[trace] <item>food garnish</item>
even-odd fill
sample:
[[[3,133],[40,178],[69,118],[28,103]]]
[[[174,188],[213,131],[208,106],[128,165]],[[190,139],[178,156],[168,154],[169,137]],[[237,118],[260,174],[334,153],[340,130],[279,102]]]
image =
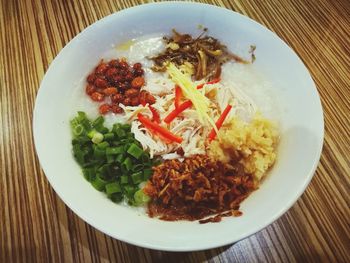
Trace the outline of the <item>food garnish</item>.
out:
[[[121,59],[114,59],[108,62],[101,61],[95,69],[87,78],[86,93],[90,96],[93,101],[100,102],[104,102],[99,109],[100,114],[104,115],[110,112],[118,114],[124,112],[120,105],[121,104],[125,106],[136,106],[143,103],[154,104],[154,97],[146,91],[139,91],[145,85],[144,72],[141,63],[136,63],[130,66],[124,57]]]
[[[232,107],[231,105],[227,105],[227,106],[224,110],[215,124],[217,128],[217,130],[219,130],[224,122]],[[217,133],[214,129],[212,129],[208,137],[211,142],[216,137]]]
[[[215,223],[221,220],[220,214],[231,212],[230,216],[237,214],[240,202],[246,198],[257,187],[252,176],[243,172],[243,168],[239,165],[234,167],[225,164],[218,161],[214,161],[206,156],[202,155],[197,155],[186,159],[182,162],[178,160],[167,160],[155,167],[153,175],[147,183],[143,191],[155,201],[148,204],[149,208],[148,212],[151,217],[158,217],[163,220],[171,221],[178,220],[194,220],[206,218],[206,217],[216,215]]]
[[[216,83],[220,82],[220,78],[215,78],[217,79],[214,79],[208,82],[197,85],[197,89],[199,89],[203,88],[204,85],[216,84]]]
[[[85,178],[99,191],[105,192],[110,199],[114,202],[120,202],[124,199],[131,205],[141,205],[149,199],[141,196],[139,184],[146,181],[151,177],[153,162],[150,158],[148,153],[143,150],[139,142],[135,140],[134,136],[130,131],[130,125],[126,124],[114,124],[112,129],[110,130],[103,125],[104,121],[103,117],[99,117],[93,121],[89,120],[84,112],[78,112],[78,114],[71,122],[71,127],[73,135],[72,146],[73,144],[73,154],[77,162],[81,167]]]
[[[172,80],[182,89],[184,96],[188,98],[192,103],[197,112],[199,119],[202,124],[208,123],[216,129],[215,124],[211,118],[208,114],[209,103],[209,99],[202,94],[202,93],[198,91],[197,86],[192,81],[189,76],[182,73],[173,63],[169,63],[167,67],[167,72]]]
[[[231,119],[225,123],[225,126],[219,132],[220,140],[214,140],[210,143],[208,153],[214,160],[219,160],[225,163],[229,163],[236,161],[243,165],[245,172],[253,175],[255,180],[259,182],[276,160],[276,149],[279,139],[276,124],[264,118],[258,113],[253,118],[249,124],[236,117]]]
[[[160,118],[159,114],[155,108],[153,106],[149,105],[149,108],[152,114],[152,121],[157,122],[155,123],[160,123]]]
[[[138,120],[147,128],[156,133],[157,133],[171,142],[174,142],[181,143],[183,139],[181,137],[174,134],[165,128],[154,122],[152,122],[152,120],[139,113],[138,116]]]
[[[175,87],[175,100],[174,102],[175,108],[178,108],[180,104],[182,96],[182,92],[180,87],[177,84]]]
[[[73,153],[75,159],[82,169],[84,177],[98,190],[106,193],[111,200],[118,203],[123,202],[133,206],[147,206],[148,216],[170,221],[181,220],[198,220],[201,224],[221,221],[223,217],[243,215],[239,209],[240,203],[259,187],[262,179],[275,162],[278,133],[276,126],[260,114],[254,100],[248,96],[238,78],[233,78],[232,75],[244,73],[255,58],[254,52],[256,47],[252,45],[250,49],[251,61],[246,60],[231,52],[219,40],[207,35],[205,27],[202,33],[196,37],[186,34],[181,34],[174,30],[171,37],[150,39],[146,49],[147,54],[143,54],[141,42],[134,40],[125,43],[118,49],[123,55],[108,62],[102,60],[87,78],[86,94],[98,105],[98,113],[107,117],[101,116],[92,121],[82,111],[71,121]],[[153,52],[155,41],[158,41],[159,48]],[[248,77],[242,79],[245,88]],[[124,55],[134,63],[131,65]],[[137,57],[130,54],[136,51]]]
[[[221,65],[230,60],[245,64],[249,64],[250,62],[229,51],[226,46],[222,44],[219,40],[213,37],[205,35],[207,30],[206,27],[199,36],[195,38],[188,34],[182,34],[173,29],[171,38],[165,37],[164,40],[167,46],[165,51],[151,58],[155,64],[152,69],[156,71],[164,72],[166,69],[166,65],[170,62],[175,63],[175,65],[179,67],[188,63],[194,68],[193,76],[195,80],[220,78],[221,72]]]
[[[189,99],[181,104],[170,113],[164,120],[164,122],[168,124],[174,119],[181,113],[185,110],[189,108],[193,105],[191,101]]]

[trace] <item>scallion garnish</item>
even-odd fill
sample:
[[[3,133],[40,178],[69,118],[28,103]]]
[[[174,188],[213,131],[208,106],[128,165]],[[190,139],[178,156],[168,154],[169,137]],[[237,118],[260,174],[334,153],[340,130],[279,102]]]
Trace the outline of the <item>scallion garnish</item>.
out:
[[[140,147],[133,143],[128,149],[127,152],[128,153],[137,159],[141,158],[140,157],[144,152]]]
[[[134,198],[136,205],[142,205],[149,202],[150,201],[150,197],[145,194],[142,189],[139,189],[139,190],[135,192],[134,197]]]
[[[78,115],[70,122],[73,136],[72,144],[74,157],[82,169],[84,177],[98,190],[106,193],[108,197],[114,202],[121,202],[125,197],[130,205],[141,205],[149,201],[149,197],[145,195],[139,187],[140,183],[147,181],[152,174],[152,167],[154,162],[150,159],[149,154],[142,149],[140,143],[136,140],[131,132],[131,126],[127,124],[115,124],[111,130],[104,126],[104,118],[100,116],[93,121],[89,120],[84,112],[78,112]]]

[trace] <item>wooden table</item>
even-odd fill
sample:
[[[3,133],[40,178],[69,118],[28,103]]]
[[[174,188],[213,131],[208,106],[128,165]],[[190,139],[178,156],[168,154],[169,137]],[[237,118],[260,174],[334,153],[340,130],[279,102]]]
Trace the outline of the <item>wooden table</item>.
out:
[[[236,0],[232,1],[210,0],[204,2],[224,6],[254,19],[276,33],[296,51],[305,63],[314,79],[321,97],[325,120],[325,138],[322,156],[315,176],[304,194],[292,208],[278,220],[258,233],[232,245],[216,249],[190,253],[175,253],[155,251],[132,246],[104,235],[81,220],[60,200],[50,186],[40,167],[34,150],[32,128],[32,114],[36,95],[42,78],[50,63],[67,42],[87,26],[101,18],[122,9],[147,1],[125,0],[64,1],[44,0],[2,0],[0,11],[0,127],[0,262],[34,261],[53,262],[98,262],[102,261],[129,262],[200,262],[208,260],[212,262],[306,262],[350,262],[349,194],[350,114],[350,0],[297,0],[293,1],[283,0]]]

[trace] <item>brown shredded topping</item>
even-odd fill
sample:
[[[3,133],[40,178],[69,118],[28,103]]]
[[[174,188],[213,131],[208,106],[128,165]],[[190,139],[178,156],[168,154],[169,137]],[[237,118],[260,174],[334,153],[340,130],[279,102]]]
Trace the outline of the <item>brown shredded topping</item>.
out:
[[[182,162],[178,160],[167,160],[161,164],[154,168],[154,173],[152,177],[145,187],[144,192],[151,197],[153,201],[148,205],[148,213],[150,217],[158,217],[163,220],[171,221],[180,220],[196,220],[203,219],[199,223],[215,222],[219,222],[223,216],[240,216],[239,205],[256,187],[252,176],[244,173],[243,169],[238,163],[234,166],[215,161],[204,155],[197,155],[186,159]],[[214,217],[206,219],[209,215]]]
[[[167,62],[172,62],[179,66],[184,65],[186,62],[192,64],[194,68],[194,72],[193,76],[197,81],[204,78],[211,79],[219,78],[221,74],[221,65],[230,59],[240,63],[248,64],[250,62],[228,51],[227,47],[221,43],[218,39],[205,35],[206,29],[203,30],[202,34],[195,38],[188,34],[181,34],[173,29],[173,33],[170,38],[164,37],[164,41],[166,42],[167,46],[166,50],[155,57],[151,58],[155,64],[152,69],[155,71],[165,71]]]

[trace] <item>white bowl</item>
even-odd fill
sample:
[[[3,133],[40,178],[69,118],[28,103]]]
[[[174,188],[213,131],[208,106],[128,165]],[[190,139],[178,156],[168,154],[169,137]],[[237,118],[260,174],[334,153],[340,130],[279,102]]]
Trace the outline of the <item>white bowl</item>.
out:
[[[292,49],[273,33],[253,20],[229,10],[205,4],[177,2],[142,5],[121,11],[104,18],[85,29],[66,45],[51,64],[41,84],[35,104],[33,124],[35,144],[40,163],[51,185],[63,201],[81,218],[99,230],[117,239],[136,245],[159,250],[180,251],[201,250],[230,244],[255,233],[270,224],[288,210],[304,191],[313,176],[319,160],[323,142],[323,114],[316,87],[305,66]],[[198,32],[196,28],[199,24],[209,27],[211,35],[220,39],[232,49],[239,47],[247,47],[251,44],[257,45],[255,66],[273,82],[274,94],[278,100],[281,135],[277,162],[259,189],[242,203],[243,216],[234,218],[225,218],[221,223],[211,223],[202,225],[197,222],[167,222],[153,219],[134,209],[115,204],[93,188],[83,177],[79,167],[72,157],[69,120],[74,113],[68,102],[78,87],[77,83],[84,79],[105,52],[111,49],[111,45],[142,36],[155,33],[169,34],[173,27],[182,32]]]

